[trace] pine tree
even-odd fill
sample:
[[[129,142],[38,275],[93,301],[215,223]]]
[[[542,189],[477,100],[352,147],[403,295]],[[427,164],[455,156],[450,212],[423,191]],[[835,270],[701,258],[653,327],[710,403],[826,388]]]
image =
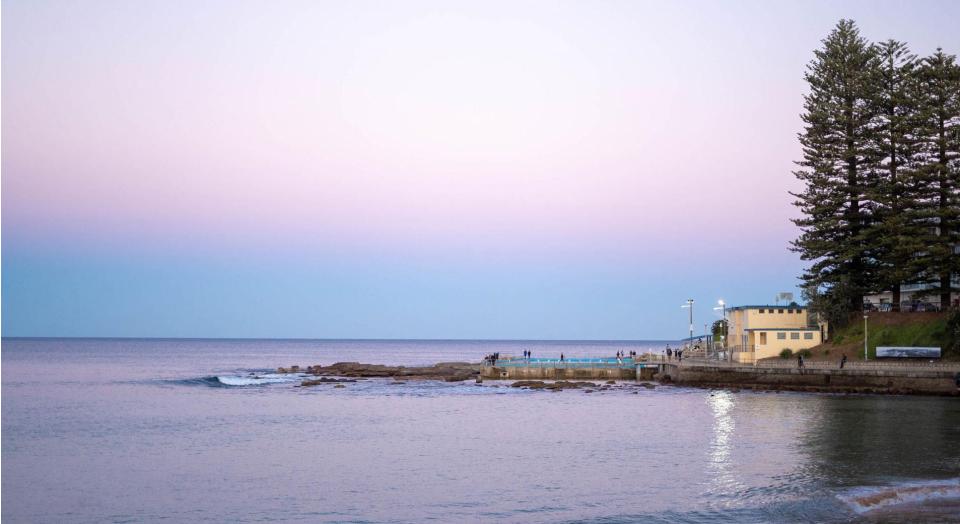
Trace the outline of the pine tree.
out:
[[[872,98],[874,118],[872,137],[872,158],[869,163],[875,174],[868,182],[866,193],[873,211],[873,219],[864,236],[869,245],[879,287],[874,291],[891,290],[893,311],[900,310],[902,284],[916,282],[918,271],[916,253],[922,250],[923,221],[917,214],[917,197],[921,180],[916,176],[917,138],[920,121],[918,114],[918,92],[915,74],[917,62],[905,43],[888,40],[873,46],[877,56],[872,73]]]
[[[801,278],[806,288],[816,288],[836,302],[844,302],[848,310],[860,309],[865,292],[876,286],[870,265],[873,258],[866,239],[871,218],[866,187],[870,176],[869,163],[876,158],[871,148],[875,105],[872,96],[873,78],[870,71],[876,67],[875,52],[862,36],[852,20],[841,20],[818,49],[804,76],[811,90],[804,98],[804,131],[799,135],[804,159],[796,163],[802,167],[794,175],[805,183],[804,191],[792,194],[804,217],[793,220],[801,229],[801,234],[792,244],[803,260],[812,262]]]
[[[923,277],[933,285],[943,307],[950,304],[951,291],[956,290],[950,276],[960,274],[960,255],[956,250],[960,242],[960,69],[954,55],[947,55],[939,48],[936,53],[924,59],[917,75],[920,83],[920,114],[922,119],[919,157],[923,191],[920,200],[920,210],[927,223],[926,234],[923,240],[925,247],[921,259],[924,266]]]

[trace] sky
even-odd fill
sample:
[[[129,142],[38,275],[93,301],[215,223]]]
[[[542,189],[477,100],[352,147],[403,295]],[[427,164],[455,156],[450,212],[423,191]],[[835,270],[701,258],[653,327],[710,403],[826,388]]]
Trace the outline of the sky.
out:
[[[797,233],[789,191],[800,189],[791,172],[799,157],[804,69],[821,41],[840,18],[854,18],[868,40],[903,39],[918,54],[960,51],[960,2],[682,2],[567,2],[86,1],[6,0],[2,19],[2,335],[16,336],[565,339],[677,339],[689,330],[685,300],[693,297],[696,331],[720,317],[712,308],[720,298],[733,305],[772,303],[777,292],[796,290],[803,264],[788,246]]]

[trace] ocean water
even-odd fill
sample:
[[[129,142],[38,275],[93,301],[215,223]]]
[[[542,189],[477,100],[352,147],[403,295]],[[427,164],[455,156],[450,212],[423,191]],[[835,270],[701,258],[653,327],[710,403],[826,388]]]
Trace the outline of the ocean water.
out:
[[[660,342],[580,342],[3,339],[2,344],[2,518],[4,522],[426,522],[960,522],[960,401],[950,398],[739,392],[661,386],[650,390],[628,383],[593,393],[519,390],[489,380],[485,384],[371,380],[301,389],[290,377],[270,373],[275,367],[352,361],[408,365],[463,360],[478,361],[487,353],[517,354],[528,348],[537,356],[609,356],[615,352],[663,347]]]

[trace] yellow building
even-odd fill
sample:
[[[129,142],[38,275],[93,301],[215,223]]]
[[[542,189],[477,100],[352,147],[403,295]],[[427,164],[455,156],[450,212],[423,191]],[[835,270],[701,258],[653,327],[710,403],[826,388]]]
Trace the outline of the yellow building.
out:
[[[817,323],[809,314],[806,306],[752,305],[735,307],[727,310],[727,318],[729,326],[727,345],[735,361],[749,363],[760,359],[778,356],[783,349],[790,349],[794,352],[816,346],[822,342],[826,327]]]

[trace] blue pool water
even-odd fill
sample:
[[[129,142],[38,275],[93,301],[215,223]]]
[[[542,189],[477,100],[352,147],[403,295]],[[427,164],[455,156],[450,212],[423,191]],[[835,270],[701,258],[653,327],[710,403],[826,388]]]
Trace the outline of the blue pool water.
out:
[[[549,367],[572,368],[605,367],[609,367],[632,368],[636,366],[636,362],[631,358],[627,357],[619,359],[615,358],[565,358],[561,360],[558,358],[534,358],[522,358],[500,359],[496,361],[496,366],[501,367]]]

